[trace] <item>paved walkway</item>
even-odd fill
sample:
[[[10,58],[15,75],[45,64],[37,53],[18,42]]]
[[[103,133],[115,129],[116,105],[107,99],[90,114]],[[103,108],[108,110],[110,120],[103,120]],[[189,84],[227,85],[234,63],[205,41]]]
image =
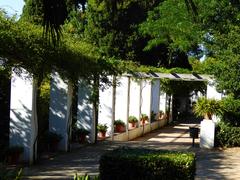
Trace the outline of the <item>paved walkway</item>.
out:
[[[104,141],[94,145],[90,145],[76,149],[69,153],[64,153],[60,154],[54,158],[42,161],[37,165],[24,169],[25,179],[35,179],[33,180],[44,179],[48,180],[55,179],[71,179],[75,173],[82,174],[89,173],[87,174],[93,175],[98,174],[98,162],[102,154],[112,149],[122,146],[137,147],[141,147],[155,149],[180,150],[183,151],[195,151],[197,155],[197,172],[196,179],[240,179],[240,172],[238,172],[240,165],[240,150],[237,149],[225,151],[220,151],[216,150],[214,151],[202,150],[198,148],[199,140],[196,141],[196,146],[192,148],[192,140],[189,136],[188,131],[189,124],[182,124],[172,127],[167,127],[153,132],[129,142],[118,142]]]

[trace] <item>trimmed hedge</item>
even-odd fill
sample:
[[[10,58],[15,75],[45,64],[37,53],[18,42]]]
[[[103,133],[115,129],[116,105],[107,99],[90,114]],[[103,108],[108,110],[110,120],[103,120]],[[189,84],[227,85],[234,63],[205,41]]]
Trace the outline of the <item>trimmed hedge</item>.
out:
[[[119,148],[103,155],[100,160],[100,180],[121,180],[125,179],[132,180],[155,180],[164,179],[169,180],[178,179],[185,180],[194,179],[196,167],[195,162],[195,153],[190,153],[165,151],[161,151],[142,149]]]
[[[230,147],[240,147],[240,127],[234,127],[229,124],[222,122],[217,125],[216,131],[215,146]]]

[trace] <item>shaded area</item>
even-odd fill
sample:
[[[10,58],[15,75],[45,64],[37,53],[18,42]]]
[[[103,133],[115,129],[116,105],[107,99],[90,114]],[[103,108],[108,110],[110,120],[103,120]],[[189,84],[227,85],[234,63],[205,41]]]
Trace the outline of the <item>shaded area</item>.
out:
[[[108,151],[121,146],[136,147],[141,147],[153,149],[160,149],[182,151],[192,151],[196,152],[197,158],[197,166],[196,179],[238,179],[240,176],[239,170],[240,166],[240,153],[239,148],[232,150],[223,151],[215,150],[206,150],[198,148],[199,139],[196,140],[197,146],[193,147],[191,146],[192,140],[189,136],[188,127],[197,124],[178,124],[180,125],[166,127],[155,131],[144,136],[128,142],[117,142],[107,141],[99,142],[95,145],[81,146],[80,148],[76,149],[70,153],[64,153],[60,154],[54,158],[40,162],[40,164],[29,168],[25,168],[25,179],[71,179],[74,173],[83,174],[88,173],[92,175],[98,174],[99,159],[102,154]]]
[[[9,133],[10,115],[10,96],[11,82],[9,78],[8,78],[4,75],[0,74],[0,161],[3,160],[3,152],[6,147],[8,147],[9,143]]]
[[[239,179],[240,177],[240,171],[239,173],[240,165],[240,149],[238,148],[232,148],[225,150],[224,151],[215,149],[216,150],[202,150],[200,149],[196,152],[197,156],[197,166],[196,179],[220,179],[218,180],[227,179]]]

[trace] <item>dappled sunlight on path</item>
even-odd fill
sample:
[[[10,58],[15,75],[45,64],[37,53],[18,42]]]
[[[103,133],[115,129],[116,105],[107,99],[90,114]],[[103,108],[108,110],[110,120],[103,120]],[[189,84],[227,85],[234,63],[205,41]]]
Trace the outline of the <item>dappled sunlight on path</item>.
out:
[[[170,126],[157,130],[131,141],[123,142],[101,141],[94,145],[88,145],[80,147],[69,153],[60,153],[54,159],[43,160],[37,165],[31,167],[25,168],[25,179],[50,179],[71,179],[75,173],[82,174],[89,173],[87,174],[94,175],[98,174],[98,169],[100,156],[104,153],[115,148],[123,146],[132,147],[137,147],[155,149],[160,149],[180,151],[192,151],[196,152],[197,158],[197,174],[195,179],[240,179],[240,149],[236,148],[224,151],[216,150],[204,150],[199,148],[199,139],[196,139],[195,147],[192,147],[192,140],[189,136],[189,126],[199,126],[195,124],[178,124],[180,125]]]

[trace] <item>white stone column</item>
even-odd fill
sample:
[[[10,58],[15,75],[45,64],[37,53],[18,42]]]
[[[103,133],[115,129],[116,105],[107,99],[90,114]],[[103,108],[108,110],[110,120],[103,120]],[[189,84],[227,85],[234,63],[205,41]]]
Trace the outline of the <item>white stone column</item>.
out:
[[[112,97],[113,93],[112,92],[112,86],[108,87],[103,88],[105,89],[100,89],[99,92],[99,110],[98,119],[98,123],[105,124],[107,124],[108,128],[107,133],[108,136],[111,135],[112,132],[111,131],[112,113]],[[113,78],[109,77],[111,82],[112,79]]]
[[[93,116],[94,116],[93,111],[94,111],[93,104],[91,101],[91,97],[93,89],[92,88],[87,82],[81,79],[79,80],[78,89],[78,104],[77,121],[77,125],[79,128],[83,128],[89,131],[90,133],[87,138],[88,142],[93,143],[95,142],[95,127],[96,125]]]
[[[59,149],[65,151],[69,150],[68,149],[69,137],[69,126],[71,125],[72,113],[71,114],[72,108],[72,86],[69,82],[65,82],[60,76],[58,72],[52,72],[51,77],[51,84],[50,99],[49,120],[49,131],[54,132],[61,135],[63,137],[62,138],[59,144]]]
[[[127,115],[128,111],[127,109],[128,97],[128,77],[118,77],[117,80],[116,97],[116,104],[115,117],[116,121],[118,119],[120,119],[125,122],[125,123],[127,127],[128,121]]]
[[[142,80],[142,90],[141,105],[141,113],[144,114],[146,114],[150,119],[151,113],[151,89],[152,83],[151,85],[151,80]]]
[[[214,147],[215,130],[215,123],[211,120],[204,120],[202,121],[201,122],[200,139],[200,146],[201,148],[205,148],[210,149]]]
[[[23,160],[31,164],[33,161],[34,153],[36,153],[37,148],[35,145],[35,152],[33,152],[34,148],[34,143],[36,139],[38,126],[36,111],[36,92],[37,90],[31,74],[22,68],[19,68],[12,72],[11,87],[11,92],[10,115],[10,146],[18,145],[19,146],[23,146],[24,150],[23,156]],[[14,72],[18,70],[18,73]]]
[[[165,93],[161,91],[160,92],[160,96],[159,107],[159,111],[164,111],[162,112],[166,113],[166,108],[167,100],[166,93]]]
[[[140,112],[140,84],[139,80],[134,80],[136,79],[131,78],[130,95],[129,112],[129,116],[136,116],[134,117],[139,118]]]
[[[152,81],[151,98],[151,111],[152,111],[156,114],[160,113],[159,112],[160,96],[160,80],[154,80]]]

